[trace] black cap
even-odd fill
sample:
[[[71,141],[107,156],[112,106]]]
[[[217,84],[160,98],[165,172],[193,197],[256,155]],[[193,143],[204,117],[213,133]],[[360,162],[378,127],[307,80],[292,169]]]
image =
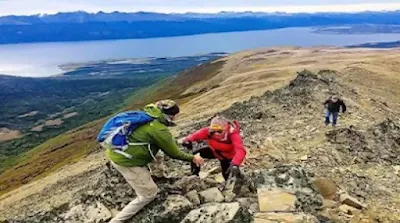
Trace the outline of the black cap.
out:
[[[175,102],[176,101],[170,100],[163,100],[158,102],[157,101],[157,105],[163,113],[169,115],[173,116],[178,114],[180,111],[179,107],[178,106]]]
[[[179,107],[176,105],[175,105],[170,108],[166,109],[162,109],[162,111],[164,114],[171,115],[173,116],[178,114],[180,111]]]

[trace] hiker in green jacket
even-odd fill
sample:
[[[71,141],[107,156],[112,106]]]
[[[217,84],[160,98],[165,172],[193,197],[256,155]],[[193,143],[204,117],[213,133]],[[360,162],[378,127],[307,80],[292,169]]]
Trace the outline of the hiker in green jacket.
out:
[[[156,103],[148,105],[143,109],[146,113],[156,119],[139,127],[129,136],[129,142],[146,143],[150,145],[138,145],[130,146],[124,152],[132,156],[132,158],[128,158],[110,149],[107,150],[106,153],[110,160],[112,165],[117,169],[136,192],[137,197],[132,201],[116,216],[109,222],[113,223],[122,222],[131,218],[138,212],[153,200],[157,196],[158,188],[153,180],[147,166],[152,161],[159,150],[161,150],[168,156],[174,159],[190,162],[200,166],[205,162],[200,155],[194,155],[180,151],[172,135],[168,129],[168,126],[172,126],[174,117],[179,113],[179,108],[175,102],[171,100],[164,100]]]

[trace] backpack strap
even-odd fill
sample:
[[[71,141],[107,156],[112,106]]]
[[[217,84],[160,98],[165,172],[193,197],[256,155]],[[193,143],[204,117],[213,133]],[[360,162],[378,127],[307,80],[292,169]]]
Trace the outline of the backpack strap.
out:
[[[232,131],[229,133],[240,133],[240,126],[239,122],[235,120],[236,121],[230,122],[231,128],[230,130]]]
[[[133,158],[130,154],[126,153],[123,151],[116,149],[112,150],[116,153],[120,154],[124,156],[129,159],[132,159]]]
[[[151,144],[149,143],[141,142],[137,142],[135,143],[127,143],[130,145],[134,146],[143,145],[147,145],[148,150],[151,156],[155,161],[156,159],[151,149]]]

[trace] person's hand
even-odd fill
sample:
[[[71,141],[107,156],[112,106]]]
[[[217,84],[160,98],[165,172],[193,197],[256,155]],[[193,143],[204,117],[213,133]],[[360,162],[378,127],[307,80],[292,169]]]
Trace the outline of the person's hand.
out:
[[[204,159],[199,155],[194,155],[192,162],[197,166],[199,167],[204,164]]]
[[[186,141],[185,138],[181,138],[177,140],[177,143],[180,145],[184,145],[182,144]]]
[[[183,146],[190,150],[192,150],[193,146],[191,141],[186,140],[185,138],[182,138],[178,140],[178,144]]]

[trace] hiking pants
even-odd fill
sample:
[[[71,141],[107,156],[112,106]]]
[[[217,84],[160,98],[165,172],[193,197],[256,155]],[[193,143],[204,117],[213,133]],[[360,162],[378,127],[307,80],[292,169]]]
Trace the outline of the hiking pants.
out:
[[[157,186],[153,180],[149,171],[146,167],[127,167],[121,166],[111,162],[114,167],[118,170],[129,184],[134,190],[137,196],[134,200],[133,200],[118,213],[109,223],[121,223],[129,219],[142,209],[153,200],[154,200],[157,194],[158,190]]]
[[[326,113],[325,120],[325,124],[328,125],[329,125],[330,121],[330,116],[332,116],[332,124],[334,127],[337,123],[337,119],[338,119],[339,112],[332,112],[328,110]]]
[[[196,154],[200,154],[201,157],[208,159],[216,159],[212,150],[208,147],[203,147],[193,152],[194,156]],[[222,159],[224,160],[219,160],[220,162],[221,167],[222,171],[222,174],[225,180],[227,180],[229,176],[229,175],[227,172],[229,168],[231,163],[231,159]],[[191,173],[195,175],[199,175],[200,169],[201,168],[196,166],[193,162],[191,165]]]

